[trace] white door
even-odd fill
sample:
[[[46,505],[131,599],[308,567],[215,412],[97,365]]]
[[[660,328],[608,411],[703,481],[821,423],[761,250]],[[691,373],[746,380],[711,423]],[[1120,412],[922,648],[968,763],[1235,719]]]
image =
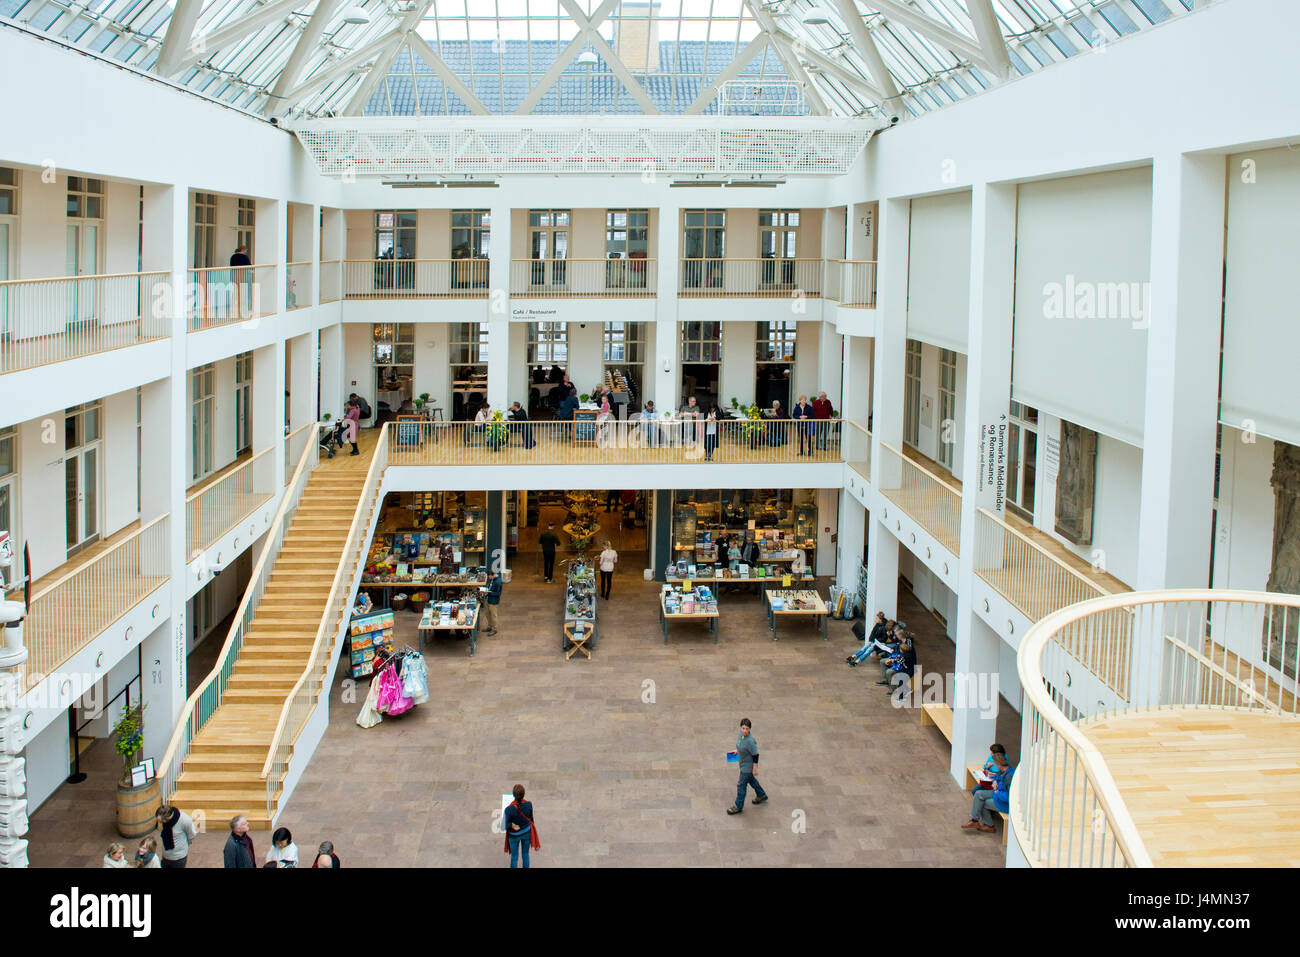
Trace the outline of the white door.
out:
[[[68,453],[65,459],[67,545],[69,557],[81,549],[99,539],[98,508],[99,466],[100,460],[98,443]]]
[[[99,226],[95,222],[75,221],[67,224],[66,251],[66,276],[90,276],[99,274]],[[66,322],[70,324],[94,322],[97,317],[97,296],[94,282],[73,283],[67,302]]]
[[[0,218],[0,282],[10,279],[10,258],[11,238],[10,223]],[[7,287],[0,287],[0,339],[6,339],[10,332],[9,309],[9,302],[11,294]]]

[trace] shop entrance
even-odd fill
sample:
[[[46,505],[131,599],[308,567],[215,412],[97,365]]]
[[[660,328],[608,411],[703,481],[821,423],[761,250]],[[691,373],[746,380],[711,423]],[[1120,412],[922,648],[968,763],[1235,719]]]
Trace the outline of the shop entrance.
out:
[[[585,557],[594,563],[607,540],[619,554],[618,567],[623,574],[639,574],[648,564],[647,510],[649,493],[639,490],[586,490],[554,491],[518,492],[523,501],[524,524],[519,533],[517,573],[533,573],[539,578],[543,577],[544,561],[539,539],[550,524],[555,524],[554,532],[561,541],[557,549],[557,564]]]

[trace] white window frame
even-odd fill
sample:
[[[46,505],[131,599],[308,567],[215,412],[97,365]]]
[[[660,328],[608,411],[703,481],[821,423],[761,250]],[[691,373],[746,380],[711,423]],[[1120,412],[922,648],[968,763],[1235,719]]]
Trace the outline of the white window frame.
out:
[[[957,354],[954,350],[939,349],[939,383],[938,387],[939,415],[938,462],[950,471],[953,469],[956,441],[956,400]],[[952,429],[948,429],[945,424],[948,420],[953,423]]]
[[[919,340],[907,339],[906,343],[905,364],[903,441],[915,448],[919,442],[919,427],[923,346]]]
[[[196,191],[193,195],[192,223],[193,227],[193,268],[212,268],[218,265],[216,246],[216,227],[217,201],[216,194]]]
[[[569,348],[567,338],[567,322],[534,322],[528,324],[527,357],[527,364],[530,369],[539,365],[559,365],[563,368],[569,368]]]

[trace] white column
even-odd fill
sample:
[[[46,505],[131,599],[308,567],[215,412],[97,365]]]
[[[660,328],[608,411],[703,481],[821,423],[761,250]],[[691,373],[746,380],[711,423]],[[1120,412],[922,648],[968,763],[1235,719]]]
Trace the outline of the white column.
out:
[[[897,463],[885,463],[880,447],[884,441],[898,450],[902,440],[902,414],[906,343],[907,276],[910,218],[910,203],[907,199],[882,200],[879,230],[879,259],[877,291],[877,336],[873,345],[872,368],[872,481],[875,489],[896,485],[899,479]],[[868,535],[868,617],[881,610],[891,619],[896,616],[899,543],[886,526],[883,512],[891,507],[878,492]]]
[[[842,588],[855,592],[858,584],[858,572],[863,560],[865,541],[866,508],[848,489],[840,490],[837,524],[837,562],[835,571],[837,583]]]
[[[1007,425],[1010,394],[1014,289],[1016,186],[975,184],[972,192],[970,295],[964,431],[962,449],[963,487],[958,575],[958,606],[954,676],[954,730],[950,771],[955,780],[965,782],[965,767],[982,759],[996,732],[996,702],[979,702],[977,690],[996,687],[1001,638],[976,616],[970,598],[974,590],[974,569],[982,564],[976,545],[977,508],[1001,515],[1005,488]],[[989,462],[994,466],[995,481],[987,482]]]
[[[839,334],[833,322],[825,321],[820,323],[820,338],[814,387],[817,392],[825,391],[833,407],[843,413],[844,386],[847,378],[845,364],[845,338]],[[869,368],[853,369],[851,373],[869,381]],[[816,395],[809,395],[810,401],[816,399]],[[861,421],[865,427],[865,416]],[[835,306],[827,306],[828,311]]]
[[[490,294],[486,319],[488,326],[488,383],[487,400],[494,411],[505,411],[509,403],[509,339],[510,303],[509,292],[512,236],[511,211],[510,206],[493,206],[490,211],[491,221],[491,240],[489,250],[489,264]]]
[[[287,273],[286,267],[287,259],[286,253],[287,205],[286,200],[273,200],[257,199],[255,213],[255,265],[275,264],[274,279],[268,290],[259,280],[262,296],[272,295],[270,314],[284,313],[286,307]],[[264,300],[262,304],[264,308],[268,305]]]
[[[313,204],[305,207],[310,217],[309,230],[304,248],[311,264],[310,271],[311,293],[310,297],[307,301],[311,306],[320,303],[320,266],[322,242],[321,231],[321,207]]]
[[[677,294],[679,279],[678,239],[680,228],[680,207],[664,206],[658,210],[656,244],[657,273],[656,324],[652,376],[646,376],[645,387],[660,412],[675,410],[679,399],[680,361],[678,306]]]
[[[254,469],[254,487],[256,491],[274,494],[283,484],[285,405],[285,366],[286,344],[282,339],[253,352],[252,424],[254,453],[270,448],[274,450],[268,458],[262,460]]]
[[[320,332],[319,355],[319,396],[320,408],[318,414],[318,419],[328,412],[336,420],[342,413],[343,405],[352,389],[344,389],[344,370],[343,366],[344,344],[344,328],[341,322],[321,328]]]
[[[290,387],[290,432],[315,420],[318,383],[316,333],[310,332],[288,341],[287,346],[290,373],[287,377]]]
[[[1153,166],[1150,311],[1148,335],[1137,581],[1137,589],[1203,588],[1208,585],[1216,432],[1218,371],[1223,272],[1225,167],[1221,157],[1157,156]]]
[[[335,272],[336,277],[335,281],[338,294],[341,300],[346,290],[343,285],[346,274],[343,262],[346,258],[346,218],[343,209],[327,208],[323,210],[323,222],[321,232],[319,260],[333,262],[328,268]],[[320,301],[319,274],[317,280],[317,301]],[[327,405],[327,410],[331,410],[332,406]],[[322,401],[326,401],[323,394]]]
[[[144,386],[141,395],[141,525],[146,524],[161,515],[168,514],[167,556],[171,617],[141,642],[144,661],[142,688],[146,740],[164,745],[186,700],[186,613],[187,571],[185,497],[191,471],[186,456],[190,414],[187,350],[187,274],[190,206],[188,186],[144,186],[142,264],[145,271],[166,270],[171,278],[165,289],[156,289],[150,298],[170,322],[171,376]]]

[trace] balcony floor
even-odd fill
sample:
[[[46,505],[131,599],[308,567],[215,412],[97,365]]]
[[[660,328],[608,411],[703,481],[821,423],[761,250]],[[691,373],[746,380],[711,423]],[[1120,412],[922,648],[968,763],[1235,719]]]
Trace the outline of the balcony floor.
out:
[[[16,339],[4,343],[0,355],[0,374],[19,371],[85,356],[117,350],[167,337],[142,334],[139,321],[133,320],[94,326],[91,330],[81,330],[71,333],[61,331],[49,334]]]
[[[1080,729],[1095,743],[1113,776],[1154,864],[1165,867],[1293,867],[1300,858],[1300,720],[1259,711],[1181,709],[1125,715],[1115,715],[1081,724]]]

